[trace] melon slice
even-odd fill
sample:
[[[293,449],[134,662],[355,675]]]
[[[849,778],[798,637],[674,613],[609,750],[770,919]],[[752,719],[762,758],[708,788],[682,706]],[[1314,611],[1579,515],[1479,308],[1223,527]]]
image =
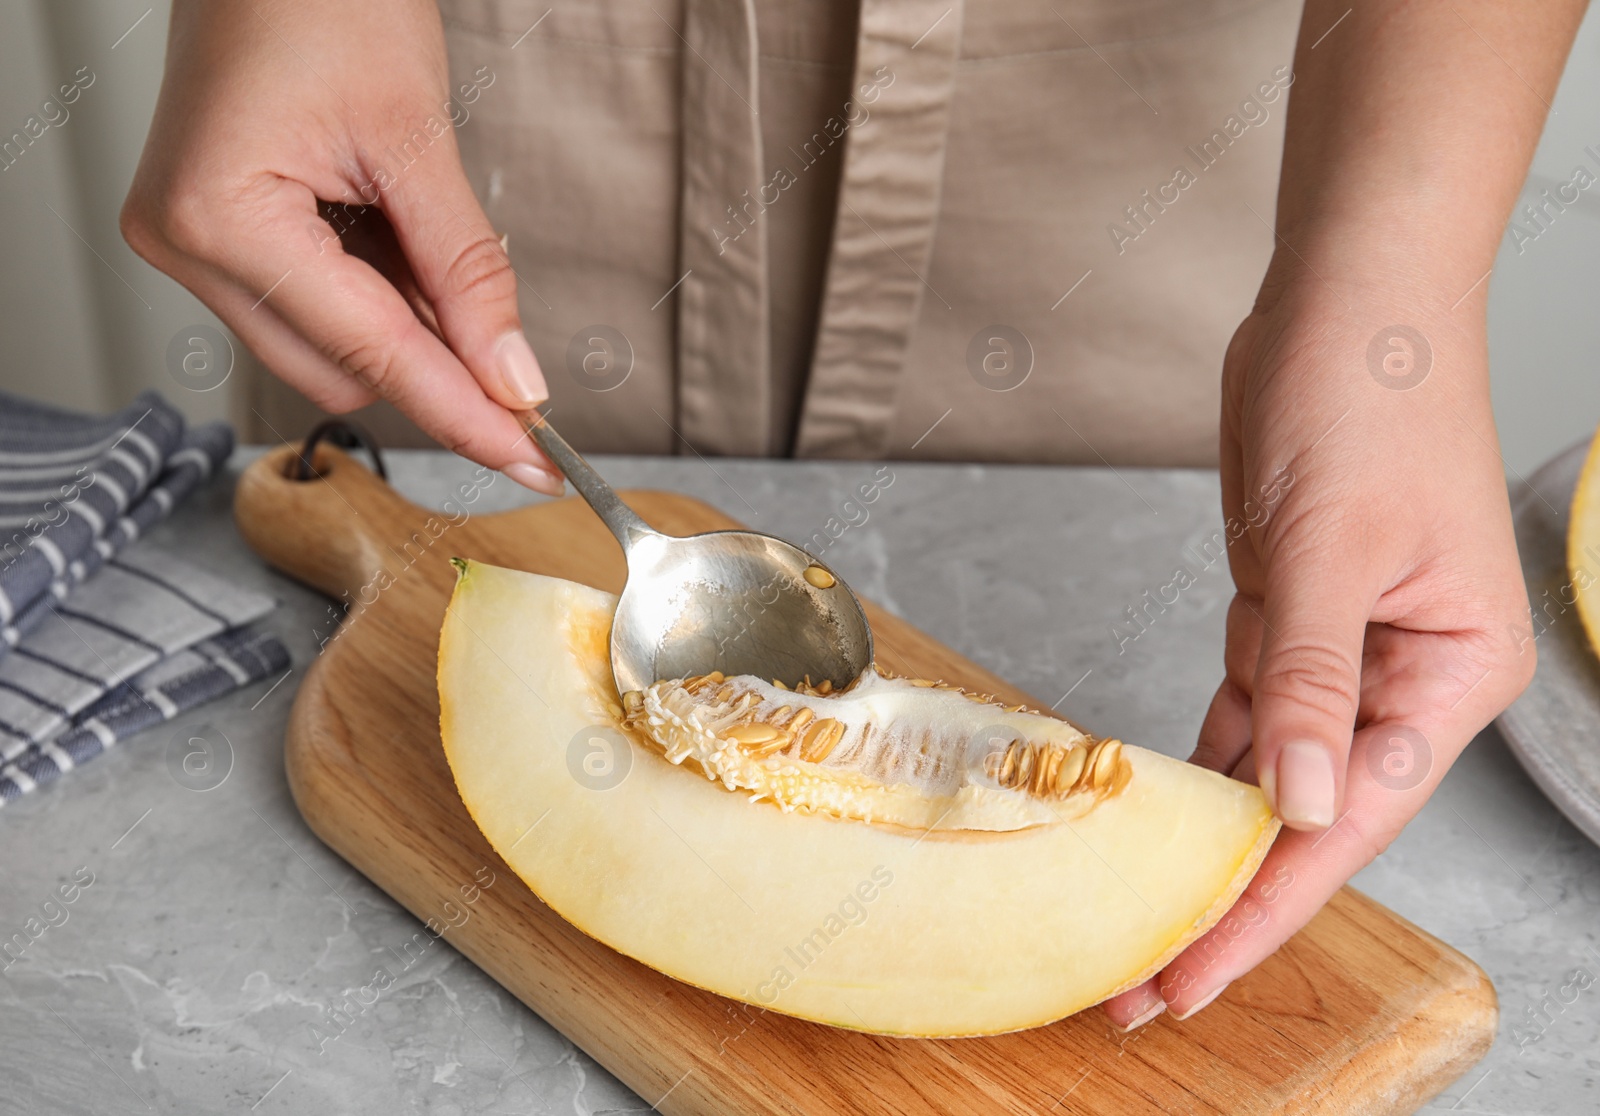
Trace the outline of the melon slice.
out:
[[[1566,554],[1571,587],[1581,622],[1592,650],[1600,654],[1600,431],[1591,443],[1576,486],[1570,510]]]
[[[606,644],[615,597],[582,585],[477,563],[459,563],[460,576],[442,629],[439,658],[442,740],[460,795],[493,847],[540,898],[584,933],[674,978],[756,1006],[844,1028],[905,1036],[974,1036],[1041,1025],[1093,1005],[1149,978],[1224,914],[1258,868],[1279,826],[1258,789],[1152,752],[1085,735],[1063,721],[926,682],[869,676],[843,693],[791,692],[753,677],[664,680],[645,692],[615,693]]]

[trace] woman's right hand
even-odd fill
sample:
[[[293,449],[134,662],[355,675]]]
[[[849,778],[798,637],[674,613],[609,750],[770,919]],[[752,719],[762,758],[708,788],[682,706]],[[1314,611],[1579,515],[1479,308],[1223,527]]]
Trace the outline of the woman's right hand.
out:
[[[453,131],[465,110],[450,90],[442,25],[433,0],[177,0],[173,6],[165,74],[152,127],[120,221],[133,250],[194,292],[278,375],[328,412],[345,412],[385,397],[445,446],[539,491],[558,493],[563,482],[511,414],[547,399],[545,380],[520,327],[515,274],[462,169]],[[493,75],[480,72],[479,92],[493,84]]]

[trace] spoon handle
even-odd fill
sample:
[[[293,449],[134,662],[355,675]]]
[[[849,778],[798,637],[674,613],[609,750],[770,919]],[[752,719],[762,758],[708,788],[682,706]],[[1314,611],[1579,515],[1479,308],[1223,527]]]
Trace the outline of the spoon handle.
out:
[[[558,467],[615,536],[626,552],[639,540],[659,534],[621,500],[619,496],[549,423],[539,411],[532,410],[519,414],[519,418],[536,444]]]

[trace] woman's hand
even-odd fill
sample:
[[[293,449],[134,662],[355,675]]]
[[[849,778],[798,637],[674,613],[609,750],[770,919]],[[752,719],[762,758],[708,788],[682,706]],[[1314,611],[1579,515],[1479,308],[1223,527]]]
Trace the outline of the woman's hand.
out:
[[[121,218],[124,235],[136,252],[192,290],[276,373],[324,409],[341,413],[386,397],[444,445],[540,491],[560,492],[561,480],[507,410],[530,408],[548,396],[539,365],[522,334],[510,261],[466,182],[455,141],[455,126],[494,80],[485,72],[469,94],[450,90],[442,29],[433,1],[179,0],[173,6],[166,70],[154,122]]]
[[[1224,679],[1205,718],[1193,762],[1260,784],[1286,827],[1248,890],[1222,922],[1178,957],[1156,981],[1107,1005],[1122,1026],[1164,1005],[1182,1018],[1278,948],[1413,818],[1467,743],[1522,690],[1532,676],[1535,652],[1490,406],[1485,335],[1476,307],[1453,312],[1443,293],[1394,289],[1342,296],[1301,268],[1301,274],[1241,324],[1227,354],[1223,381],[1222,476],[1225,515],[1249,528],[1229,549],[1237,591],[1227,618]]]
[[[1413,818],[1465,745],[1525,687],[1535,667],[1532,634],[1489,397],[1485,319],[1487,279],[1585,3],[1555,0],[1530,14],[1487,0],[1379,0],[1355,10],[1342,0],[1307,0],[1297,49],[1274,234],[1277,249],[1254,310],[1235,334],[1224,361],[1220,464],[1226,514],[1249,527],[1229,548],[1237,592],[1227,619],[1224,680],[1204,720],[1193,761],[1259,783],[1286,826],[1255,878],[1229,914],[1154,980],[1106,1003],[1113,1024],[1131,1028],[1170,1008],[1179,1019],[1204,1007],[1226,984],[1270,955]]]

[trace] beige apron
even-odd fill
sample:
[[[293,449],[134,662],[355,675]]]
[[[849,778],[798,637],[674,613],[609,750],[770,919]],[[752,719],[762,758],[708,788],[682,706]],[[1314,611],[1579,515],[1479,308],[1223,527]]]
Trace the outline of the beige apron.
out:
[[[859,1],[861,5],[740,0],[548,5],[542,0],[442,0],[455,87],[475,89],[457,133],[470,178],[494,226],[509,234],[525,326],[550,382],[554,420],[578,448],[591,452],[1139,464],[1215,464],[1220,360],[1232,329],[1249,308],[1272,247],[1274,196],[1298,5],[1284,0]],[[303,427],[284,389],[261,391],[268,416]],[[414,441],[394,418],[373,418],[388,441]]]

